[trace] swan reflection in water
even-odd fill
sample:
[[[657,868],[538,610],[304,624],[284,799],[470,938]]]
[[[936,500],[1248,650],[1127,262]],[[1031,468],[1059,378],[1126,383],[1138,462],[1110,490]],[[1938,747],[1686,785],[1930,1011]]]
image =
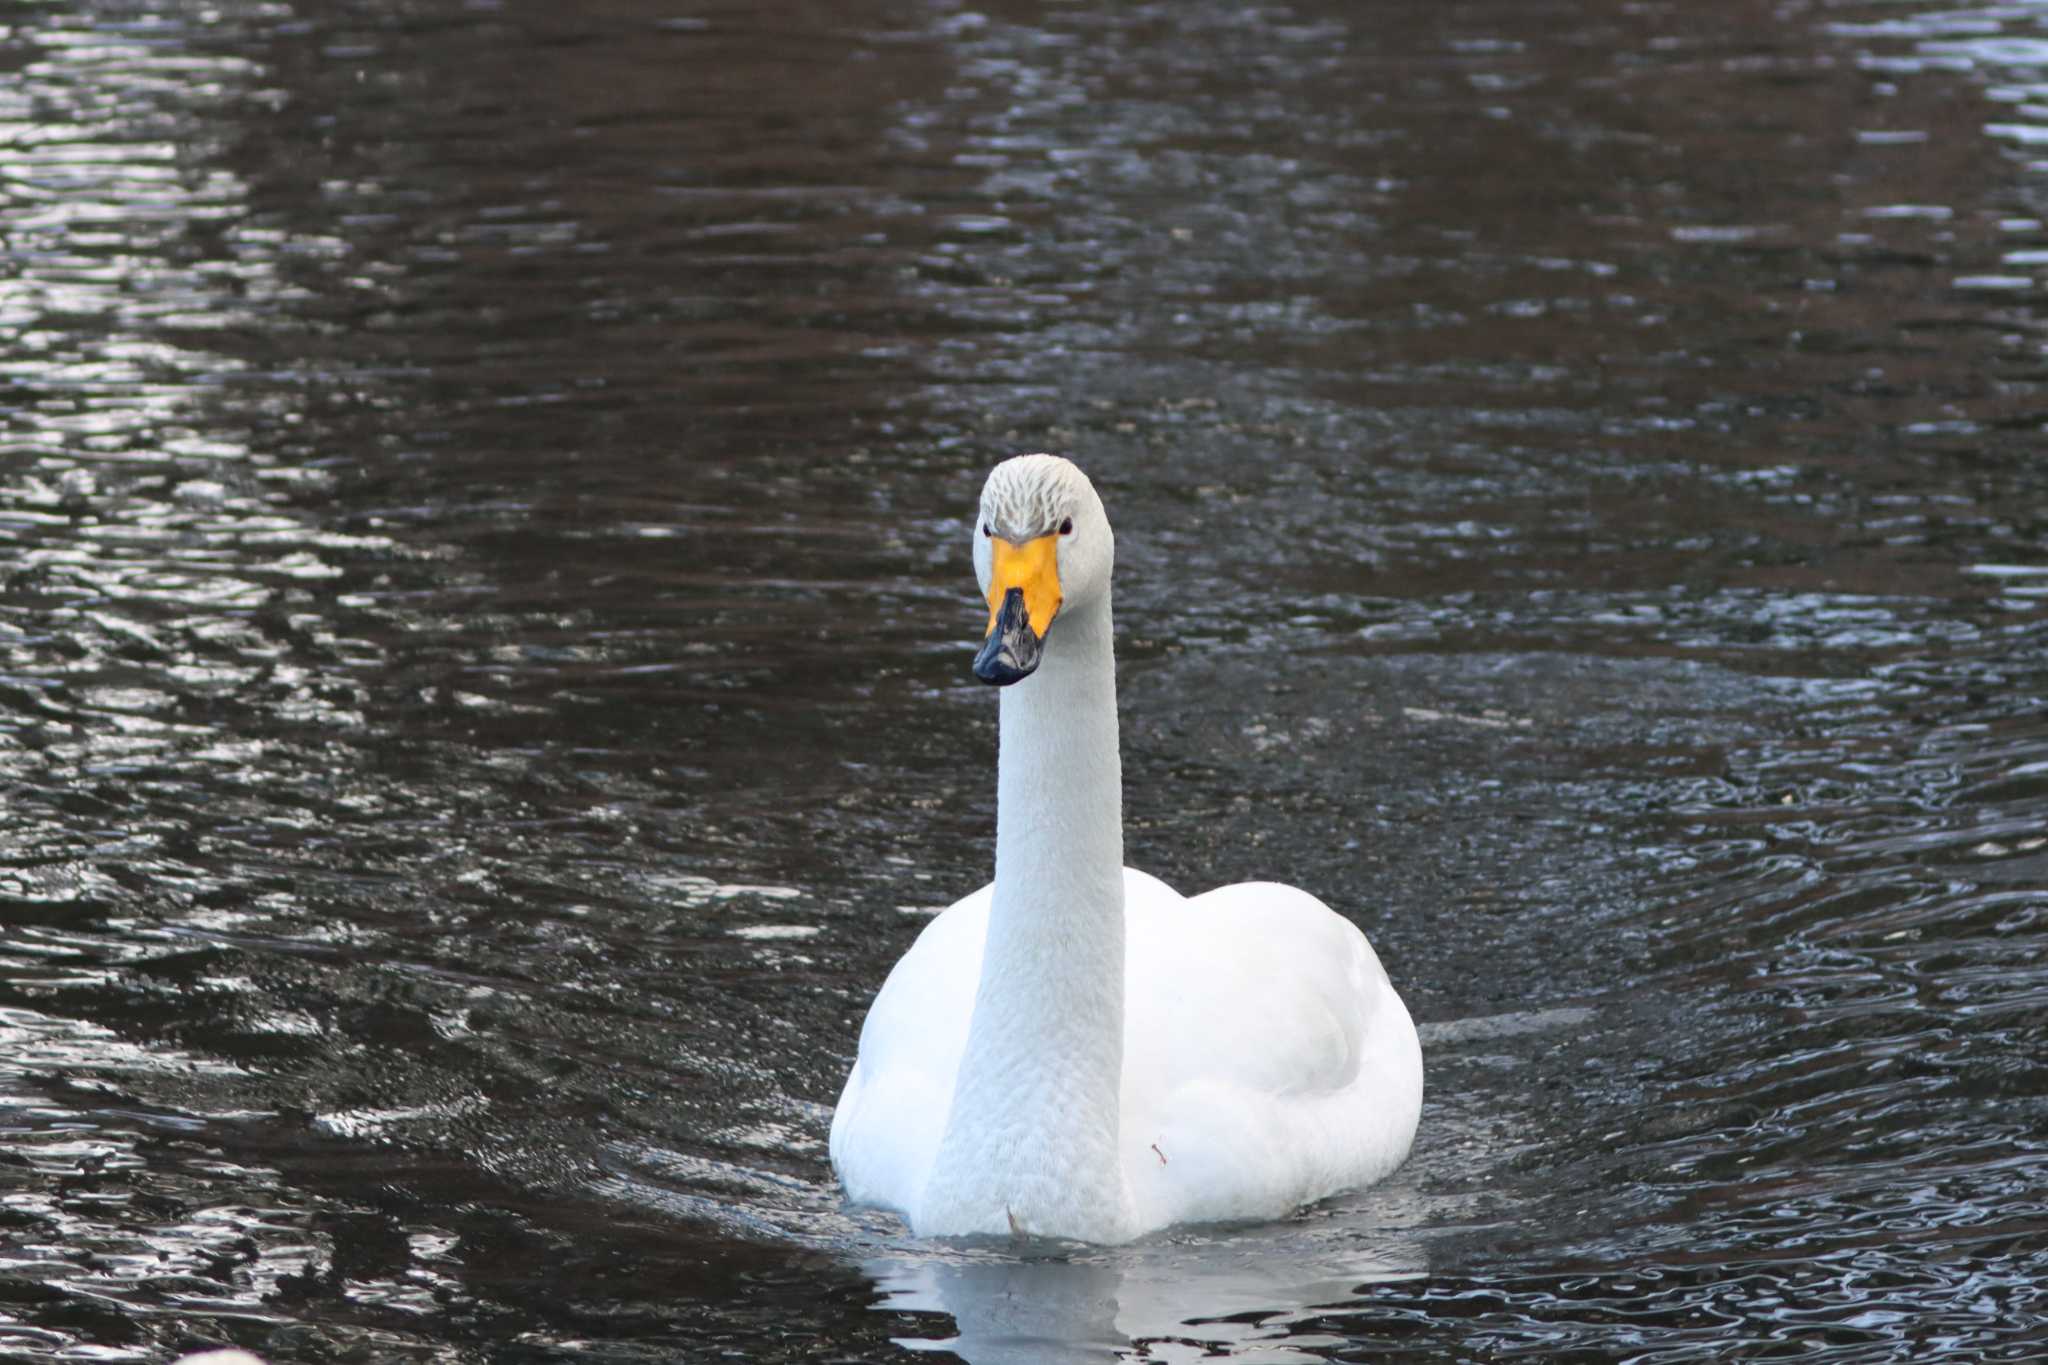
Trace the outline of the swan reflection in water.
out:
[[[1354,1300],[1365,1285],[1420,1278],[1428,1270],[1422,1244],[1399,1234],[1370,1235],[1333,1226],[1323,1241],[1297,1223],[1114,1249],[1048,1246],[1041,1257],[990,1246],[949,1256],[883,1257],[862,1264],[886,1296],[878,1310],[945,1314],[953,1320],[954,1335],[895,1338],[906,1349],[952,1352],[973,1365],[1077,1365],[1081,1362],[1197,1360],[1225,1350],[1233,1360],[1317,1362],[1343,1339],[1316,1331],[1301,1320]]]
[[[1342,1339],[1316,1331],[1311,1320],[1330,1310],[1351,1309],[1368,1286],[1423,1278],[1429,1271],[1423,1229],[1470,1224],[1481,1208],[1469,1197],[1430,1190],[1440,1174],[1410,1166],[1378,1186],[1327,1202],[1281,1223],[1188,1227],[1119,1247],[991,1237],[938,1241],[912,1238],[893,1215],[846,1206],[834,1184],[814,1183],[665,1149],[619,1144],[606,1152],[607,1175],[593,1189],[620,1206],[658,1212],[753,1242],[801,1247],[862,1271],[882,1294],[872,1311],[939,1315],[951,1321],[902,1325],[928,1334],[893,1338],[904,1349],[952,1352],[973,1365],[1077,1365],[1081,1362],[1197,1360],[1225,1350],[1234,1361],[1315,1362]],[[1444,1148],[1467,1154],[1488,1149],[1484,1130],[1453,1120],[1444,1123]],[[710,1183],[724,1188],[725,1199],[698,1192]]]

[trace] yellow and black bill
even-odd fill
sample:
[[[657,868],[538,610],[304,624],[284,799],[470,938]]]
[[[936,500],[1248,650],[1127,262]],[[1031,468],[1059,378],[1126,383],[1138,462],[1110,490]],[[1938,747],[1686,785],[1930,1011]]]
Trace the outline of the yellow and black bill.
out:
[[[1029,676],[1041,662],[1045,635],[1061,603],[1057,562],[1057,535],[1043,535],[1020,545],[1000,537],[993,538],[988,600],[990,615],[986,638],[973,663],[974,674],[984,682],[1003,687]]]

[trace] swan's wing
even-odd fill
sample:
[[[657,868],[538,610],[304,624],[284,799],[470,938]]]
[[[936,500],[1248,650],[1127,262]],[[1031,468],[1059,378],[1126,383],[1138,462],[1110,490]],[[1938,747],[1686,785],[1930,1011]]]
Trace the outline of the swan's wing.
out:
[[[932,920],[890,972],[863,1023],[857,1059],[834,1113],[830,1141],[831,1160],[852,1202],[892,1208],[907,1216],[931,1167],[946,1120],[974,1002],[993,888],[991,884],[957,902]]]
[[[1139,1156],[1133,1182],[1142,1205],[1165,1206],[1172,1221],[1262,1216],[1380,1177],[1405,1157],[1420,1107],[1420,1054],[1411,1020],[1362,932],[1308,893],[1275,883],[1234,884],[1186,901],[1147,877],[1150,886],[1127,886],[1126,1142],[1156,1158],[1150,1166]]]
[[[1306,1094],[1340,1089],[1355,1080],[1376,1009],[1390,993],[1385,973],[1362,933],[1312,895],[1274,882],[1226,886],[1191,899],[1153,893],[1129,899],[1128,1023],[1145,1027],[1127,1038],[1126,1065],[1167,1091],[1189,1081],[1222,1082],[1265,1094]]]

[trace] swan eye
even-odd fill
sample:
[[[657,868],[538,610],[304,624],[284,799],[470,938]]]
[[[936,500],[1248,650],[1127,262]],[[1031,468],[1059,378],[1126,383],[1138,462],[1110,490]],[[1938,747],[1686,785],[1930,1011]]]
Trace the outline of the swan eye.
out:
[[[1071,535],[1074,529],[1072,520],[1070,517],[1063,520],[1059,528],[1059,534],[1064,535]]]
[[[992,537],[992,529],[989,523],[983,522],[981,529],[984,537]]]

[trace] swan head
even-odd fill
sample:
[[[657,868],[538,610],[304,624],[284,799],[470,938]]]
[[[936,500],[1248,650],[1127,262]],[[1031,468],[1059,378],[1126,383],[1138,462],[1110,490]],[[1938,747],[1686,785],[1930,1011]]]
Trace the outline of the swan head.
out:
[[[997,464],[983,486],[974,534],[975,570],[990,610],[986,638],[972,665],[977,678],[994,685],[1010,685],[1030,675],[1040,664],[1048,635],[1060,614],[1086,610],[1107,599],[1113,559],[1113,538],[1099,498],[1086,476],[1071,461],[1051,454],[1026,454]]]

